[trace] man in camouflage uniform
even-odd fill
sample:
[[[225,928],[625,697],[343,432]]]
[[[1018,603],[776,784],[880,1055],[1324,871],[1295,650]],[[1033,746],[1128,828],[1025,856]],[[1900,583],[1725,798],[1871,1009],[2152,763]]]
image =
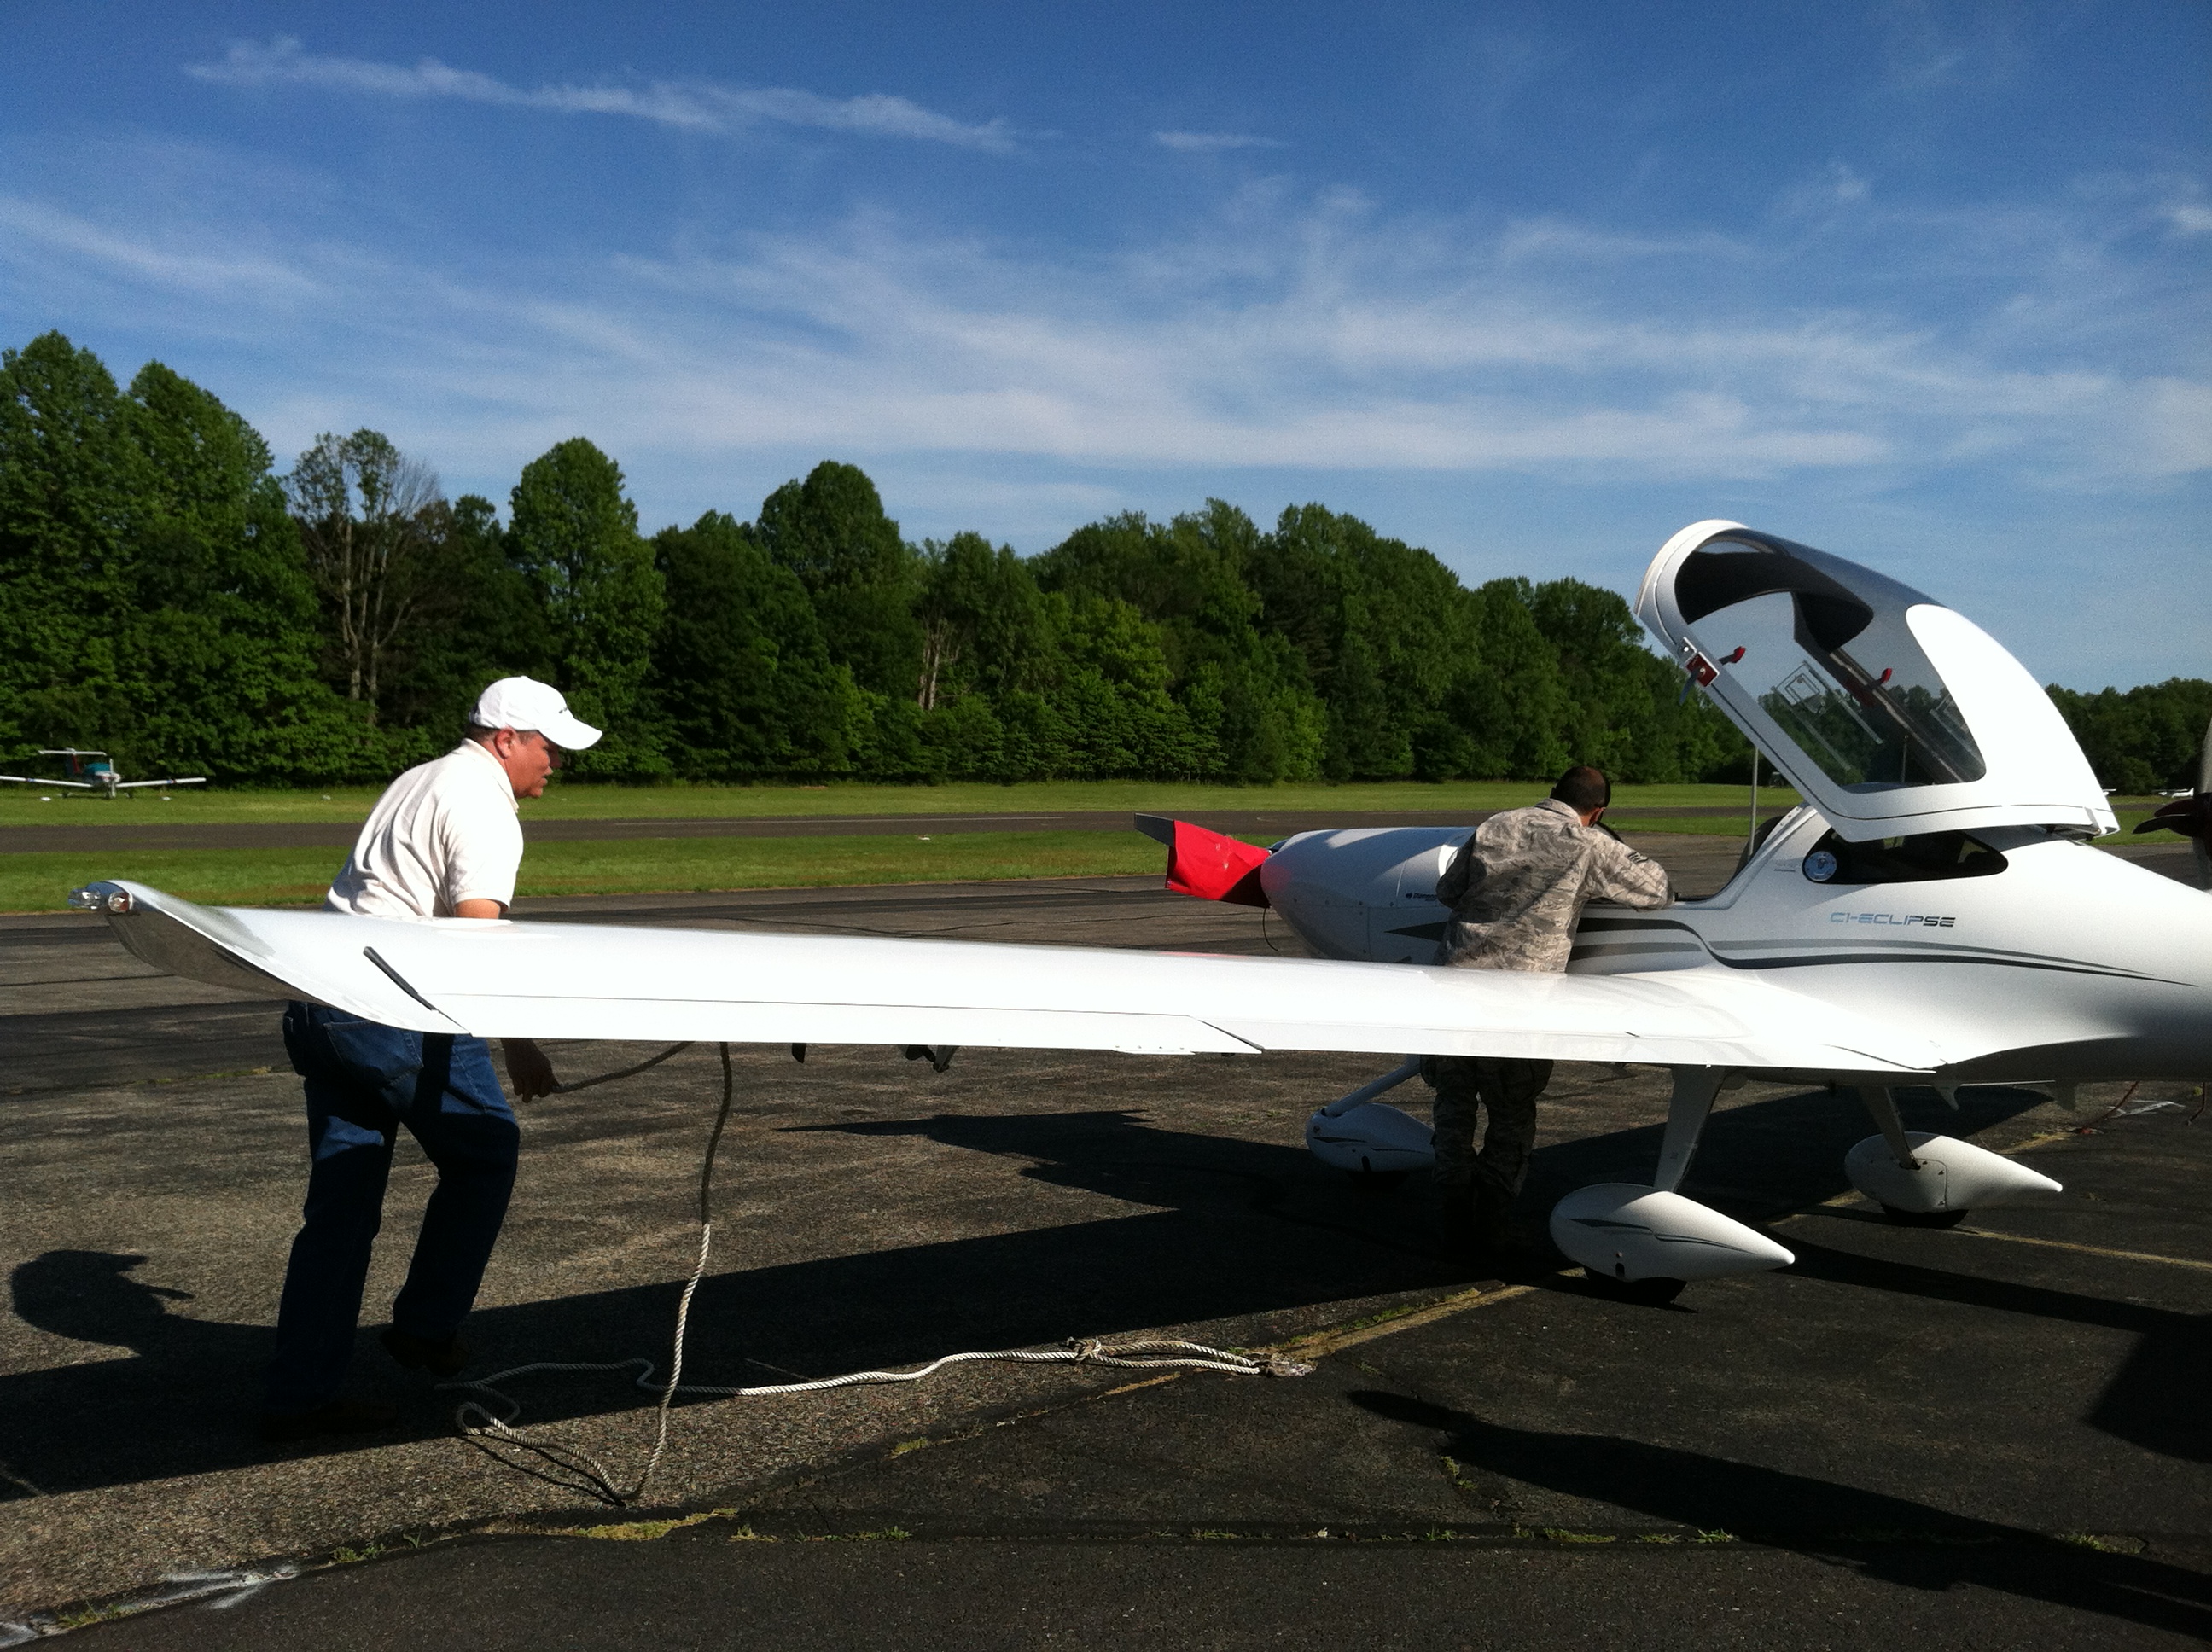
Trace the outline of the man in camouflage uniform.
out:
[[[1665,870],[1598,825],[1609,799],[1609,783],[1597,769],[1577,766],[1563,774],[1545,802],[1495,815],[1479,827],[1447,866],[1436,892],[1455,912],[1447,933],[1447,962],[1455,968],[1564,972],[1582,908],[1594,898],[1645,909],[1666,905],[1671,897]],[[1536,1103],[1553,1071],[1550,1061],[1431,1055],[1423,1058],[1422,1077],[1436,1090],[1433,1144],[1446,1240],[1461,1251],[1495,1254],[1506,1245],[1511,1207],[1526,1177],[1535,1136]],[[1474,1146],[1479,1107],[1488,1111],[1487,1128],[1480,1155]]]

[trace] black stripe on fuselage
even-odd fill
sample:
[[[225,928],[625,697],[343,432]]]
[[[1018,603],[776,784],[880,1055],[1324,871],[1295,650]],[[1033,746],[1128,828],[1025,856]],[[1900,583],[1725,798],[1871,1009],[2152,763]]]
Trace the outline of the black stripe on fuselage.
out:
[[[2189,984],[2134,972],[2073,963],[2006,956],[1978,956],[1960,953],[1911,954],[1896,951],[1805,955],[1757,959],[1723,955],[1707,946],[1701,950],[1714,962],[1734,969],[1760,970],[1855,964],[1945,964],[2020,969],[2177,985]],[[1676,946],[1607,945],[1573,949],[1569,963],[1594,958],[1699,950]]]
[[[1869,944],[1865,951],[1834,954],[1810,953],[1759,959],[1719,951],[1692,926],[1673,920],[1601,919],[1583,923],[1577,932],[1594,930],[1617,935],[1640,931],[1677,931],[1687,935],[1714,961],[1729,968],[1754,970],[1857,963],[1946,963],[2016,968],[2180,985],[2188,984],[2130,970],[2046,955],[2033,955],[1995,949],[1935,948],[1925,943],[1901,939]],[[1661,945],[1624,945],[1616,942],[1574,947],[1569,960],[1623,956],[1634,952],[1684,950]],[[1780,947],[1805,944],[1775,940],[1753,944]]]

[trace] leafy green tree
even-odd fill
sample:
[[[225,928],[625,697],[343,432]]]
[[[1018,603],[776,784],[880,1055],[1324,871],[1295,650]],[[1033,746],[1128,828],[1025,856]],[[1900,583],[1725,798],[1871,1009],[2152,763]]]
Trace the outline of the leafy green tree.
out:
[[[1682,695],[1682,673],[1644,647],[1642,630],[1626,601],[1615,592],[1563,578],[1536,586],[1516,582],[1531,616],[1555,651],[1564,705],[1560,734],[1574,760],[1598,765],[1618,780],[1674,784],[1742,765],[1747,780],[1749,746],[1703,695]]]
[[[848,667],[861,689],[894,700],[918,701],[923,650],[922,626],[913,611],[919,572],[915,555],[902,540],[897,524],[887,517],[874,483],[857,467],[825,459],[802,481],[793,480],[775,489],[762,505],[755,531],[771,560],[794,574],[812,600],[832,661]]]
[[[794,574],[770,561],[747,526],[722,513],[709,511],[688,529],[667,528],[653,539],[656,565],[665,583],[666,602],[653,653],[652,689],[674,772],[689,778],[733,779],[782,775],[835,775],[850,772],[866,711],[847,669],[832,664],[807,595]]]
[[[921,628],[922,651],[918,701],[926,712],[953,702],[975,691],[996,694],[1036,679],[1050,651],[1044,634],[1042,599],[1031,569],[1008,545],[994,549],[981,535],[963,531],[946,543],[926,543],[919,563],[915,615]]]
[[[546,616],[537,591],[507,555],[507,541],[492,502],[481,495],[465,495],[448,504],[441,500],[425,512],[421,522],[431,550],[428,569],[433,592],[425,609],[434,619],[414,629],[386,667],[384,695],[395,728],[406,731],[417,761],[444,752],[461,736],[469,711],[488,683],[507,675],[529,675],[546,680],[557,676]]]
[[[1260,629],[1261,599],[1246,581],[1243,569],[1261,553],[1261,537],[1243,513],[1218,500],[1163,525],[1131,513],[1080,529],[1036,560],[1039,584],[1048,591],[1119,599],[1159,628],[1174,696],[1188,726],[1177,747],[1191,754],[1199,776],[1253,782],[1310,777],[1319,772],[1327,726],[1326,713],[1312,691],[1306,660],[1284,637]]]
[[[1042,728],[1058,735],[1051,773],[1073,778],[1194,777],[1206,772],[1218,756],[1218,742],[1197,738],[1188,708],[1173,698],[1164,634],[1131,604],[1115,598],[1054,592],[1044,599],[1045,634],[1050,643],[1050,665],[1042,677],[1053,714]]]
[[[128,538],[133,509],[144,480],[138,454],[121,435],[117,386],[93,351],[78,349],[59,331],[49,331],[21,349],[0,352],[0,755],[21,762],[41,746],[82,743],[118,749],[128,718],[117,652],[118,629],[129,612]]]
[[[52,332],[0,361],[0,622],[10,641],[0,665],[0,737],[21,757],[41,744],[78,744],[106,748],[127,772],[203,772],[220,780],[327,781],[355,776],[376,761],[365,730],[317,680],[315,609],[298,542],[262,439],[213,396],[158,363],[148,363],[123,395],[96,357]]]
[[[121,432],[138,458],[140,483],[130,534],[131,615],[120,627],[132,726],[125,738],[147,764],[230,778],[330,781],[349,777],[373,762],[363,722],[336,701],[318,677],[317,606],[296,531],[265,444],[247,423],[207,392],[155,361],[141,369],[119,409]]]
[[[2101,784],[2117,792],[2136,794],[2193,787],[2208,723],[2212,721],[2212,681],[2178,677],[2122,691],[2110,687],[2089,695],[2052,686],[2047,691],[2073,730]]]
[[[1561,734],[1566,711],[1554,649],[1533,621],[1517,580],[1488,581],[1474,592],[1480,603],[1479,671],[1454,688],[1450,721],[1455,744],[1448,757],[1441,751],[1431,758],[1431,773],[1540,779],[1553,778],[1575,759]]]
[[[1483,605],[1432,555],[1379,535],[1358,519],[1310,505],[1285,510],[1254,569],[1265,617],[1298,644],[1331,715],[1323,769],[1335,778],[1425,777],[1503,772],[1468,768],[1480,749],[1451,708],[1477,694],[1481,682]]]
[[[605,739],[574,760],[578,773],[607,778],[646,778],[665,770],[652,739],[643,695],[665,604],[662,577],[638,529],[635,507],[625,495],[620,467],[591,442],[578,437],[558,444],[525,467],[510,498],[509,556],[538,598],[545,617],[550,666],[579,715],[605,730]]]

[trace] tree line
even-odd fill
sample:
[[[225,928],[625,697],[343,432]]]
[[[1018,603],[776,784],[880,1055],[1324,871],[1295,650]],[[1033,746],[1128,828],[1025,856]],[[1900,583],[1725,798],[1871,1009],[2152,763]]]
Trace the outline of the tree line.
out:
[[[156,361],[119,388],[98,357],[52,331],[0,359],[0,760],[23,762],[40,745],[102,746],[136,774],[193,772],[240,784],[373,781],[449,747],[483,683],[516,671],[555,682],[608,738],[575,763],[580,776],[619,780],[1170,779],[1231,781],[1547,777],[1578,760],[1640,782],[1743,778],[1749,748],[1650,651],[1619,595],[1571,579],[1464,586],[1432,556],[1316,504],[1286,508],[1270,529],[1218,500],[1164,523],[1129,513],[1092,523],[1029,558],[972,531],[910,545],[860,469],[830,460],[773,491],[749,521],[718,510],[646,537],[616,461],[577,437],[526,465],[501,513],[478,495],[446,500],[432,470],[373,430],[325,435],[281,473],[264,439],[214,396]],[[2114,740],[2111,762],[2167,775],[2170,740],[2136,741],[2132,704],[2172,686],[2059,700]]]
[[[2075,732],[2102,785],[2131,795],[2195,786],[2201,750],[2212,725],[2212,681],[2177,677],[2121,691],[2109,687],[2091,694],[2051,686],[2048,692]]]

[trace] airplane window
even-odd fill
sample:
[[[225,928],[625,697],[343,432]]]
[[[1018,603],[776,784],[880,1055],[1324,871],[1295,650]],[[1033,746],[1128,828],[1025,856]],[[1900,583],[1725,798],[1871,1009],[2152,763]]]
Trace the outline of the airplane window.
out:
[[[1761,544],[1724,539],[1687,557],[1676,580],[1677,596],[1699,647],[1752,695],[1784,736],[1839,786],[1858,792],[1979,780],[1986,765],[1954,696],[1911,632],[1906,615],[1928,600],[1916,592],[1806,548],[1762,538]]]
[[[1859,843],[1848,842],[1830,831],[1808,853],[1803,862],[1804,876],[1818,884],[1863,884],[1917,882],[1994,875],[2007,869],[2005,855],[1962,832],[1936,833]]]
[[[1764,846],[1775,829],[1789,817],[1788,813],[1771,816],[1760,821],[1747,841],[1737,862],[1738,870],[1747,865]]]

